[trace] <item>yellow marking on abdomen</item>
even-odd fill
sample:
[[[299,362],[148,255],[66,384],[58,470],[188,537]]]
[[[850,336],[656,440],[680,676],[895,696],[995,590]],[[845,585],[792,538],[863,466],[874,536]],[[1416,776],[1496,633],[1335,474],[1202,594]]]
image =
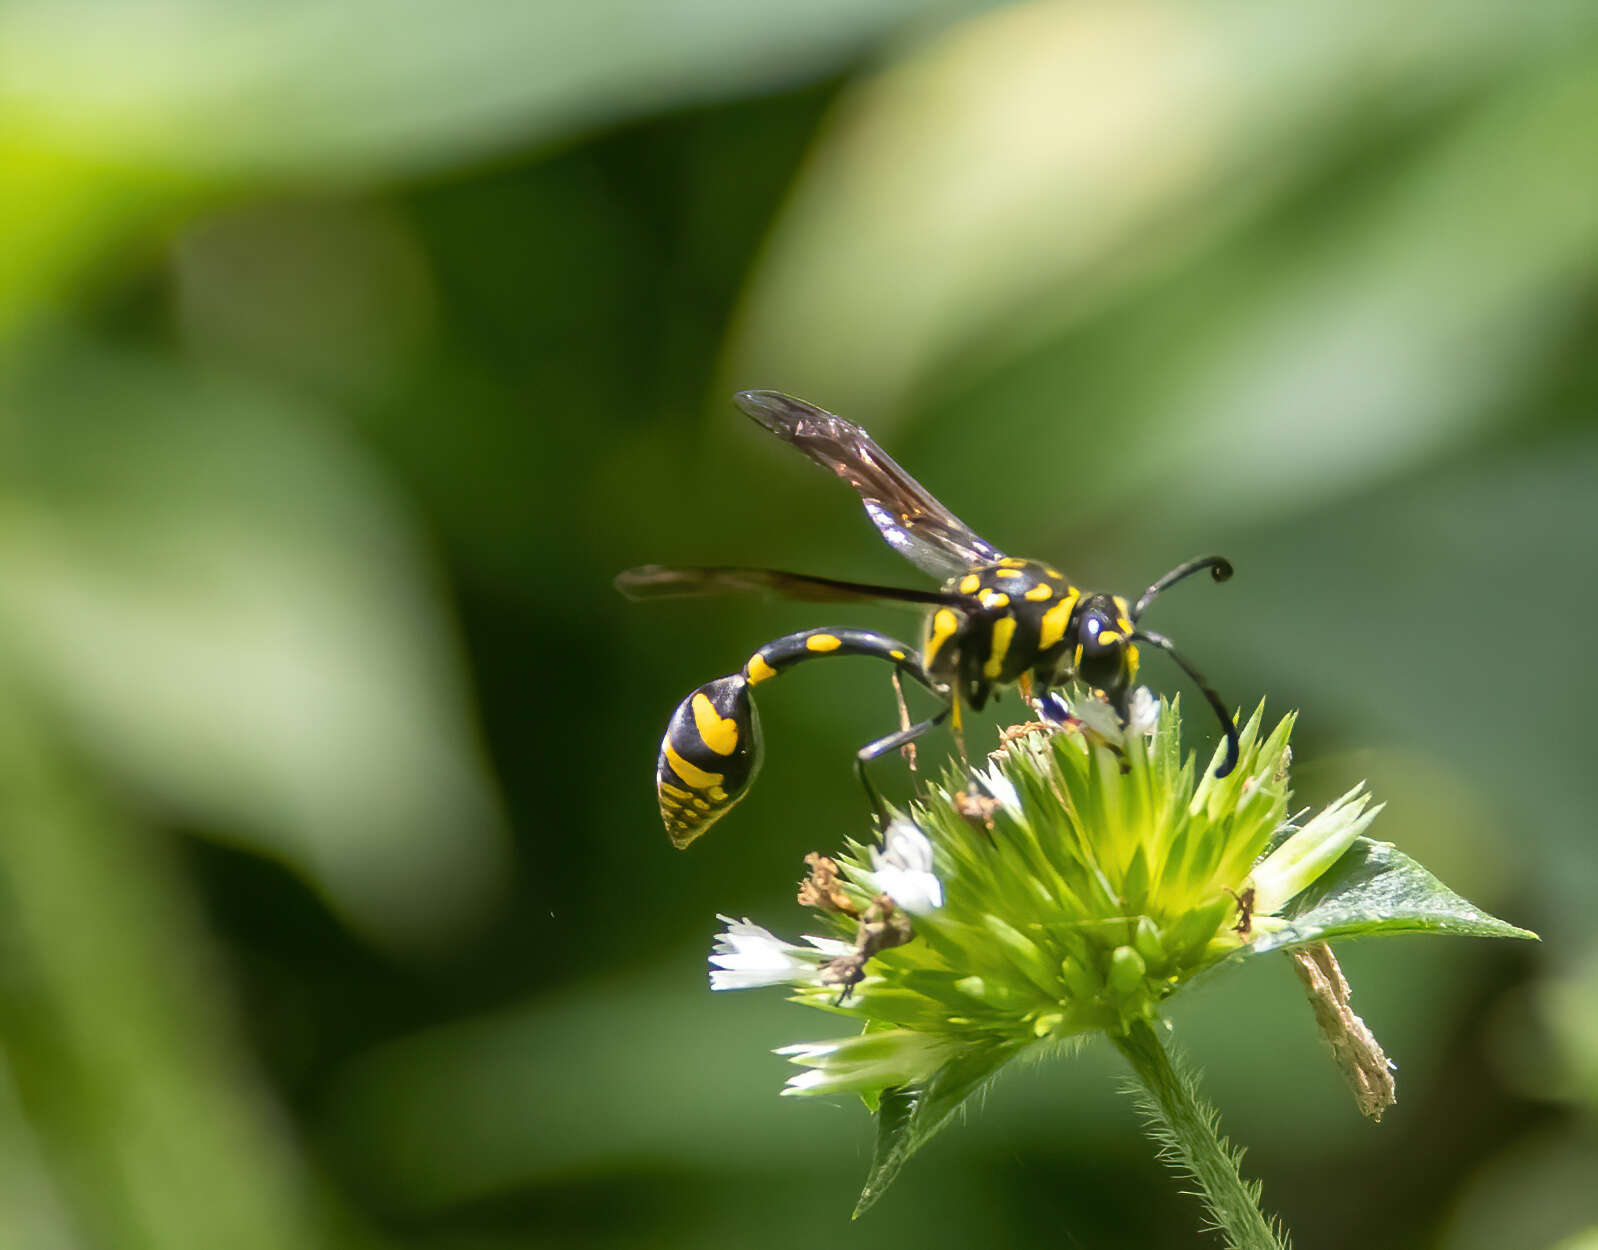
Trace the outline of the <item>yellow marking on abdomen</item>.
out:
[[[906,653],[898,649],[892,649],[889,653],[892,659],[896,661],[903,661],[906,657]]]
[[[757,684],[777,675],[777,670],[771,666],[762,653],[756,652],[749,660],[745,668],[745,673],[750,684]]]
[[[957,585],[961,593],[972,594],[976,592],[981,584],[981,579],[976,573],[965,575]]]
[[[984,665],[984,675],[990,679],[995,679],[999,677],[1003,667],[1003,663],[1017,626],[1016,618],[1007,616],[995,622],[993,628],[990,654]]]
[[[1025,593],[1024,597],[1029,601],[1038,602],[1046,601],[1053,596],[1053,587],[1047,583],[1040,583]]]
[[[815,652],[830,652],[839,649],[842,645],[842,640],[831,634],[822,633],[812,635],[807,638],[805,644],[808,650]]]
[[[927,667],[931,667],[941,646],[959,629],[959,616],[950,608],[940,608],[933,617],[931,633],[925,648],[924,661]]]
[[[1097,635],[1099,643],[1113,643],[1120,640],[1123,635],[1117,632],[1108,630],[1102,631]]]
[[[1011,557],[1003,559],[999,562],[1001,567],[1009,569],[1017,569],[1024,568],[1028,562],[1024,559]]]
[[[983,592],[979,600],[985,608],[994,609],[1008,606],[1010,599],[1006,593],[989,590]]]
[[[1061,640],[1068,625],[1076,600],[1075,593],[1068,593],[1044,614],[1040,622],[1039,651],[1046,651]]]
[[[661,793],[672,797],[679,800],[685,800],[692,797],[692,793],[663,782],[659,784],[658,788]]]
[[[663,745],[663,752],[670,767],[687,785],[696,790],[705,791],[714,786],[721,786],[725,780],[725,774],[707,772],[683,758],[669,742]]]
[[[1125,649],[1128,682],[1135,679],[1139,665],[1139,648],[1134,645],[1128,645]]]
[[[1002,568],[995,571],[995,576],[999,578],[1017,578],[1023,576],[1022,570],[1015,568]]]
[[[721,717],[707,696],[701,691],[693,696],[691,706],[696,728],[700,738],[710,750],[721,756],[731,755],[738,745],[739,735],[737,724],[732,719]]]

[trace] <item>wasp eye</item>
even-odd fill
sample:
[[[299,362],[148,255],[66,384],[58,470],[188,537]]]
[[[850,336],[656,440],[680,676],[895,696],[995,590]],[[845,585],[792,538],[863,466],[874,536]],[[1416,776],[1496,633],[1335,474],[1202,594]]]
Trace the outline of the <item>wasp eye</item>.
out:
[[[1115,623],[1108,615],[1097,610],[1091,610],[1084,614],[1080,627],[1079,640],[1085,655],[1103,655],[1119,648],[1123,642],[1123,636],[1115,629]]]

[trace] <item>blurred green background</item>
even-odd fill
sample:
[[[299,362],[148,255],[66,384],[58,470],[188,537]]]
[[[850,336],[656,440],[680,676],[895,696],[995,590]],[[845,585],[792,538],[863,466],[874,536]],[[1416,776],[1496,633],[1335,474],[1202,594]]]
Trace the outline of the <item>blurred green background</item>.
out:
[[[1288,966],[1240,970],[1173,1006],[1179,1033],[1299,1247],[1571,1248],[1598,1234],[1598,1015],[1592,621],[1598,618],[1598,6],[1563,0],[1422,0],[1402,7],[1260,0],[974,3],[706,0],[380,0],[54,4],[8,0],[0,20],[0,1245],[28,1250],[519,1250],[524,1247],[1194,1246],[1197,1209],[1151,1160],[1107,1049],[1006,1074],[967,1125],[940,1138],[863,1223],[846,1222],[871,1143],[861,1107],[778,1099],[787,1068],[768,1049],[832,1028],[773,994],[709,996],[703,963],[719,910],[798,932],[800,857],[865,829],[850,753],[893,721],[891,696],[856,665],[818,666],[762,699],[771,758],[738,814],[687,855],[669,850],[652,805],[654,747],[674,702],[779,632],[822,623],[914,630],[903,614],[751,602],[626,605],[609,578],[641,561],[757,563],[916,585],[847,495],[732,409],[733,388],[785,388],[860,421],[982,534],[1127,593],[1188,555],[1225,551],[1240,575],[1162,600],[1158,620],[1237,704],[1300,708],[1298,802],[1319,804],[1363,776],[1389,805],[1377,828],[1482,906],[1544,934],[1535,949],[1429,938],[1342,948],[1359,1008],[1399,1064],[1399,1104],[1379,1127],[1363,1123],[1324,1056]]]

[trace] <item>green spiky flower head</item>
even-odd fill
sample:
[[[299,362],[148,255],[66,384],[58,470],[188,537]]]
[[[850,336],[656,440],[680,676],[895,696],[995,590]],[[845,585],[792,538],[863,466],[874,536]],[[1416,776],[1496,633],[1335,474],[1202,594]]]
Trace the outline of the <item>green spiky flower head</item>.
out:
[[[801,1003],[859,1021],[856,1033],[783,1048],[802,1070],[787,1083],[788,1095],[857,1092],[880,1117],[878,1161],[862,1204],[872,1201],[899,1166],[999,1067],[1025,1050],[1100,1032],[1122,1037],[1195,978],[1224,961],[1346,934],[1406,930],[1525,935],[1473,908],[1392,848],[1361,837],[1377,812],[1359,786],[1301,825],[1289,818],[1290,715],[1266,731],[1262,709],[1241,730],[1237,766],[1223,778],[1181,751],[1179,710],[1139,692],[1128,727],[1102,702],[1079,693],[1056,726],[1037,722],[1008,731],[986,767],[970,775],[954,772],[888,825],[880,845],[853,843],[836,860],[811,856],[812,874],[800,893],[832,935],[792,948],[756,926],[731,924],[712,958],[714,985],[784,984]]]

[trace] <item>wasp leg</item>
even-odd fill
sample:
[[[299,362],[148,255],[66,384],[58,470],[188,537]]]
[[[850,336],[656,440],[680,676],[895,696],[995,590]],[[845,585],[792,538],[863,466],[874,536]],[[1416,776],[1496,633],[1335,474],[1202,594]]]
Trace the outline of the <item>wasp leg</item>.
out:
[[[895,670],[891,676],[900,728],[907,729],[912,723],[899,672]],[[916,748],[912,742],[901,749],[908,768],[912,775],[916,772],[917,766]]]
[[[888,819],[886,806],[880,794],[869,778],[866,765],[876,759],[908,745],[942,723],[949,715],[954,705],[950,704],[931,717],[867,744],[856,753],[856,773],[871,803],[879,824],[885,825]]]
[[[969,762],[959,701],[957,697],[951,705],[952,717],[951,728],[962,763],[969,767]]]

